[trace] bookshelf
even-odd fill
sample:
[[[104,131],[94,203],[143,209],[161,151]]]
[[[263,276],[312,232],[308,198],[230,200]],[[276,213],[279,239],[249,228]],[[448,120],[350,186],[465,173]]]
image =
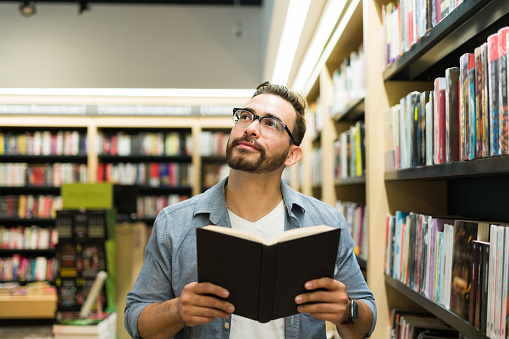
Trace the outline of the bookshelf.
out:
[[[486,334],[471,326],[462,319],[442,306],[432,301],[418,293],[410,289],[405,285],[399,281],[391,277],[385,275],[385,283],[392,288],[394,288],[406,297],[419,304],[422,308],[435,315],[465,335],[470,338],[488,338]]]
[[[382,30],[382,7],[387,1],[364,1],[364,37],[369,73],[365,106],[369,171],[366,176],[369,229],[370,252],[384,253],[380,239],[385,239],[385,222],[387,214],[393,214],[396,210],[422,213],[456,219],[478,220],[502,223],[507,221],[508,215],[504,207],[508,202],[501,187],[507,187],[508,180],[504,168],[507,168],[507,156],[448,163],[384,172],[384,155],[383,112],[399,103],[399,99],[414,90],[421,91],[433,89],[433,79],[443,75],[448,67],[459,67],[459,57],[465,53],[471,53],[486,40],[489,35],[506,25],[509,14],[509,2],[501,0],[481,1],[466,0],[416,42],[390,66],[384,68],[382,51],[376,47],[380,42],[380,36],[374,33]],[[379,312],[376,333],[385,338],[390,332],[389,325],[383,322],[385,312],[393,308],[414,309],[422,307],[468,337],[483,338],[487,336],[446,308],[428,299],[397,280],[387,276],[379,282],[367,280],[375,295]],[[383,260],[375,255],[369,255],[368,276],[383,276]]]
[[[347,1],[347,6],[357,6],[348,22],[341,17],[336,24],[344,29],[337,41],[331,38],[324,50],[326,60],[319,71],[314,72],[305,93],[308,103],[317,102],[317,106],[331,118],[324,120],[320,133],[313,135],[309,128],[314,122],[308,123],[308,132],[311,136],[306,142],[302,161],[306,171],[316,171],[312,163],[311,149],[320,147],[320,184],[315,184],[308,175],[309,183],[299,188],[303,193],[312,195],[330,204],[335,204],[336,198],[364,202],[367,207],[369,253],[365,262],[359,261],[361,266],[365,265],[368,283],[375,296],[378,313],[378,321],[373,338],[385,338],[390,336],[391,325],[384,320],[390,318],[389,311],[394,308],[417,309],[422,305],[426,311],[437,316],[453,327],[469,337],[487,337],[475,328],[445,308],[427,299],[398,281],[386,276],[384,280],[384,260],[380,254],[385,252],[386,216],[397,211],[411,211],[450,218],[499,222],[507,222],[509,215],[506,208],[508,201],[504,188],[508,187],[509,179],[507,172],[509,156],[502,156],[397,170],[385,171],[384,113],[412,91],[428,91],[434,88],[433,79],[444,75],[445,69],[459,66],[459,57],[465,53],[473,53],[474,49],[486,41],[487,37],[506,25],[509,17],[509,2],[502,0],[465,0],[432,28],[428,30],[395,61],[387,67],[384,63],[383,36],[384,6],[390,1],[384,0],[365,0],[355,5],[355,1]],[[333,142],[340,133],[359,120],[365,121],[366,172],[363,176],[344,178],[333,178]],[[336,112],[331,109],[333,100],[333,72],[362,41],[364,47],[366,80],[364,97],[358,98]]]
[[[56,162],[71,162],[86,165],[87,175],[86,182],[94,183],[103,181],[98,172],[107,164],[115,168],[129,164],[135,168],[139,163],[175,164],[186,169],[180,170],[186,174],[178,183],[165,185],[139,184],[139,196],[167,196],[172,194],[184,197],[189,197],[202,192],[203,188],[201,183],[203,174],[202,165],[208,163],[217,164],[225,162],[224,156],[202,156],[200,151],[203,145],[200,141],[201,129],[228,132],[232,124],[230,115],[188,117],[184,116],[170,116],[166,117],[150,116],[124,116],[118,117],[94,115],[84,117],[62,116],[2,115],[2,124],[0,132],[13,129],[20,130],[35,130],[60,129],[71,130],[78,129],[86,136],[87,144],[86,154],[72,156],[40,155],[24,155],[0,154],[0,164],[9,163],[27,163],[44,164]],[[113,155],[103,152],[103,133],[110,135],[121,133],[133,136],[151,132],[158,132],[162,133],[175,132],[180,133],[182,149],[175,154],[147,155],[143,154],[131,153],[124,155]],[[0,190],[1,194],[60,194],[59,186],[8,186],[1,185]],[[34,101],[36,105],[40,98],[18,97],[10,99],[9,103]],[[110,98],[115,103],[122,102],[123,98]],[[88,98],[94,104],[98,98]],[[79,100],[81,98],[67,98],[66,100]],[[129,182],[116,182],[120,184],[134,184]],[[186,151],[185,147],[186,141],[190,145]],[[144,219],[153,220],[153,216]],[[62,104],[57,99],[56,104]]]
[[[82,181],[92,183],[98,183],[98,171],[100,164],[141,163],[178,163],[187,165],[193,169],[189,173],[188,181],[184,184],[151,187],[147,185],[137,187],[140,196],[146,197],[175,195],[188,197],[198,194],[202,191],[202,162],[200,136],[202,129],[207,129],[228,131],[233,124],[229,114],[208,116],[197,114],[193,116],[177,115],[136,115],[130,114],[114,116],[95,113],[100,105],[116,107],[120,105],[127,107],[176,107],[180,108],[188,104],[189,99],[173,98],[82,97],[61,97],[23,96],[2,96],[2,104],[23,107],[41,106],[46,107],[92,106],[92,114],[73,115],[72,111],[68,114],[1,114],[0,132],[13,131],[21,133],[28,131],[71,131],[78,130],[86,138],[86,151],[76,155],[40,155],[18,154],[0,154],[0,165],[6,163],[25,163],[44,164],[58,162],[78,163],[86,166],[86,177]],[[98,150],[101,145],[99,135],[104,131],[112,133],[121,132],[134,135],[154,131],[161,132],[174,131],[190,135],[190,153],[151,155],[132,154],[122,155],[101,154]],[[13,302],[22,307],[8,319],[21,319],[33,322],[33,318],[55,319],[56,304],[56,296],[40,298],[22,297],[3,297],[0,301],[0,310],[8,309]],[[0,185],[0,196],[15,195],[60,195],[60,186],[54,185],[26,186]],[[201,107],[220,106],[236,107],[243,104],[247,98],[199,98],[194,100],[192,109],[199,112]],[[31,225],[36,224],[42,227],[55,227],[55,216],[40,218],[23,218],[0,216],[0,225]],[[29,254],[54,258],[55,250],[30,250]],[[0,250],[0,257],[11,256],[14,252],[21,254],[19,250]],[[138,219],[150,226],[153,222],[155,214]],[[36,308],[41,308],[43,314],[30,312]],[[5,315],[0,313],[0,319],[7,319]]]
[[[366,232],[358,232],[367,224],[362,222],[357,226],[359,220],[365,219],[364,206],[366,206],[366,172],[365,161],[364,133],[365,107],[365,60],[363,42],[363,5],[361,1],[350,1],[345,4],[344,13],[339,16],[337,32],[344,30],[337,39],[332,39],[325,48],[330,54],[315,79],[307,80],[312,84],[308,92],[304,93],[309,107],[307,114],[308,128],[303,144],[303,155],[302,164],[311,174],[308,181],[304,178],[305,185],[300,190],[338,208],[343,213],[354,236],[359,265],[365,274],[368,264],[368,259],[365,251],[361,251],[363,240],[367,236]],[[358,164],[353,158],[359,153]],[[359,148],[353,151],[357,139]],[[344,14],[350,12],[351,16]],[[354,215],[353,208],[357,210]]]
[[[226,155],[226,146],[231,128],[203,128],[200,133],[200,145],[203,145],[200,150],[201,160],[202,164],[200,169],[201,173],[201,191],[203,192],[221,180],[229,174],[229,167],[227,166]]]

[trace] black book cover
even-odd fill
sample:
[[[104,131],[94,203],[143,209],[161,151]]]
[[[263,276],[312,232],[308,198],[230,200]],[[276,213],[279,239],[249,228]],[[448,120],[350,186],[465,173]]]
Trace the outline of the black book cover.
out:
[[[484,278],[483,274],[484,256],[486,250],[485,247],[489,243],[481,241],[476,241],[473,243],[478,243],[477,252],[478,252],[477,257],[478,255],[477,264],[478,265],[477,272],[477,286],[475,291],[476,295],[475,303],[474,318],[474,326],[479,329],[481,329],[482,309],[483,300],[482,299],[482,291],[484,287]]]
[[[445,112],[446,116],[445,120],[446,128],[446,162],[459,161],[459,99],[458,86],[460,70],[458,67],[452,67],[445,70],[446,83],[446,110]]]
[[[489,285],[488,287],[489,271],[489,265],[490,247],[490,243],[488,243],[483,245],[484,252],[483,255],[483,263],[482,276],[483,276],[481,296],[482,306],[480,323],[481,329],[485,334],[487,329],[487,313],[488,297],[488,293]]]
[[[412,122],[411,127],[412,139],[411,144],[412,142],[411,159],[411,167],[417,167],[420,165],[421,151],[420,143],[421,135],[421,131],[419,127],[419,116],[421,115],[420,110],[420,93],[416,92],[411,95]]]
[[[272,244],[266,244],[260,241],[244,239],[234,235],[203,228],[197,228],[198,281],[213,283],[229,290],[230,296],[226,299],[235,306],[235,314],[265,323],[271,320],[299,313],[294,299],[297,295],[307,292],[304,286],[306,281],[324,277],[333,277],[340,235],[340,229],[336,229],[325,226],[320,232],[285,241],[281,240]],[[304,231],[311,230],[310,226],[282,233],[283,236]],[[229,228],[221,227],[215,228],[227,232],[236,231]]]

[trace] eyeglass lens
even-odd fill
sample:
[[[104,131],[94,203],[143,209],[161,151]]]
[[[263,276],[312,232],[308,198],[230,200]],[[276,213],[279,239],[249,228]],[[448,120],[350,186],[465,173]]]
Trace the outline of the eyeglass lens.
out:
[[[259,117],[260,123],[260,129],[261,133],[267,136],[274,136],[278,134],[282,131],[283,127],[279,121],[269,117]],[[234,120],[237,126],[243,128],[247,128],[255,119],[255,115],[251,112],[243,110],[239,110],[235,112],[235,116]]]

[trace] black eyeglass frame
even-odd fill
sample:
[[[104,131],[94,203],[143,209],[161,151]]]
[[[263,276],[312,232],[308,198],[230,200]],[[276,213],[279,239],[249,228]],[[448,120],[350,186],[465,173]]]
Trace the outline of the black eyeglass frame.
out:
[[[263,119],[269,119],[269,118],[277,121],[280,123],[284,130],[288,131],[287,132],[294,144],[298,146],[298,145],[290,130],[289,129],[286,124],[285,124],[279,119],[275,117],[271,116],[262,117],[255,114],[251,109],[245,108],[233,108],[233,114],[234,116],[237,111],[241,110],[250,112],[253,116],[253,121],[252,119],[251,123],[258,119],[260,125]],[[237,125],[237,124],[234,119],[234,124]]]

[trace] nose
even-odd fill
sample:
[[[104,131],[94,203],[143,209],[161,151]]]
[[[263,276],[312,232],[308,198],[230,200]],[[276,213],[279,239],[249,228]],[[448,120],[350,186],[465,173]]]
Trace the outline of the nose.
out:
[[[252,120],[251,124],[246,127],[245,132],[248,135],[252,135],[256,137],[257,139],[260,135],[260,122],[259,117],[254,117],[253,122]]]

